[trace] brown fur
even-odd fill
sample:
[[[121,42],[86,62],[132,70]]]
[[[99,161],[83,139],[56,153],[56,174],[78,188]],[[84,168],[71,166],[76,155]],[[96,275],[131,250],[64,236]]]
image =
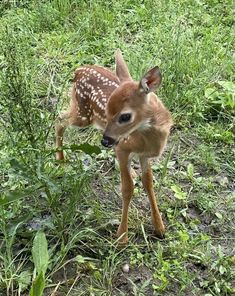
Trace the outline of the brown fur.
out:
[[[122,186],[123,206],[121,223],[117,232],[121,242],[125,243],[128,238],[127,234],[128,230],[128,207],[133,194],[134,187],[130,169],[130,161],[135,153],[139,158],[142,170],[142,182],[150,201],[153,225],[158,236],[162,237],[165,230],[158,208],[153,188],[153,178],[149,158],[160,156],[165,147],[172,123],[171,115],[170,113],[153,91],[161,82],[161,77],[160,70],[156,67],[147,72],[139,82],[134,82],[131,78],[126,64],[122,57],[120,50],[116,51],[116,72],[117,76],[109,70],[102,67],[94,66],[85,66],[78,69],[75,73],[74,83],[70,105],[69,109],[60,117],[56,126],[56,144],[59,149],[62,145],[63,134],[67,125],[86,126],[90,124],[97,124],[104,132],[104,138],[113,139],[117,142],[115,150],[120,166]],[[131,114],[130,122],[120,123],[120,117],[123,113],[127,113]],[[64,159],[63,151],[57,151],[57,159]]]

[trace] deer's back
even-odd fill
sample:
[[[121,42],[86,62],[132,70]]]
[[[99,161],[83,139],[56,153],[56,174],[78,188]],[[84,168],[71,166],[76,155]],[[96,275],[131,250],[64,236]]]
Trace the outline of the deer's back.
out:
[[[106,123],[105,110],[107,102],[111,94],[119,85],[119,80],[113,72],[106,68],[98,66],[91,66],[87,65],[79,68],[75,71],[74,83],[73,96],[73,100],[78,104],[79,112],[79,117],[87,118],[90,124],[96,124],[103,129]]]

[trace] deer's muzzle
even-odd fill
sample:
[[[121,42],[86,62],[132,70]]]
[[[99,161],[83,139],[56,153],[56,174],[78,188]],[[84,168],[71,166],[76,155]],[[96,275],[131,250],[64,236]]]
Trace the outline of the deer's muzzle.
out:
[[[103,137],[101,141],[101,144],[105,147],[110,148],[114,146],[114,145],[118,143],[116,140],[110,137],[103,135]]]

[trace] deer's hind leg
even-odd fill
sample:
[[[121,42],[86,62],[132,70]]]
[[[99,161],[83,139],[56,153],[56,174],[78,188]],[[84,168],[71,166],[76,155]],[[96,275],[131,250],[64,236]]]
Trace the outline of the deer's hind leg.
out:
[[[57,118],[55,127],[56,139],[56,148],[59,149],[63,146],[63,136],[66,128],[69,126],[85,127],[91,124],[91,117],[87,116],[90,114],[85,114],[85,112],[81,112],[83,106],[81,106],[81,100],[78,98],[73,97],[70,103],[70,107],[67,111],[63,113]],[[56,152],[56,159],[59,160],[64,160],[64,154],[62,150],[60,150]]]
[[[63,150],[59,150],[63,145],[63,135],[65,130],[69,124],[69,120],[70,116],[69,112],[66,112],[57,117],[55,128],[56,138],[56,147],[58,150],[56,153],[56,159],[59,160],[64,160],[64,155]]]

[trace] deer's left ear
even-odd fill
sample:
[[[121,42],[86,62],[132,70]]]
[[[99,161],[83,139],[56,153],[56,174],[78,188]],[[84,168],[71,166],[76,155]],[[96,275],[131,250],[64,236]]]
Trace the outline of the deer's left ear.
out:
[[[128,80],[132,80],[131,76],[129,72],[128,67],[123,57],[120,49],[117,49],[115,54],[116,68],[116,74],[121,82],[128,81]]]
[[[140,81],[139,86],[139,88],[141,92],[145,92],[147,95],[149,92],[153,92],[161,84],[162,78],[162,76],[159,67],[156,66],[150,70],[144,75]]]

